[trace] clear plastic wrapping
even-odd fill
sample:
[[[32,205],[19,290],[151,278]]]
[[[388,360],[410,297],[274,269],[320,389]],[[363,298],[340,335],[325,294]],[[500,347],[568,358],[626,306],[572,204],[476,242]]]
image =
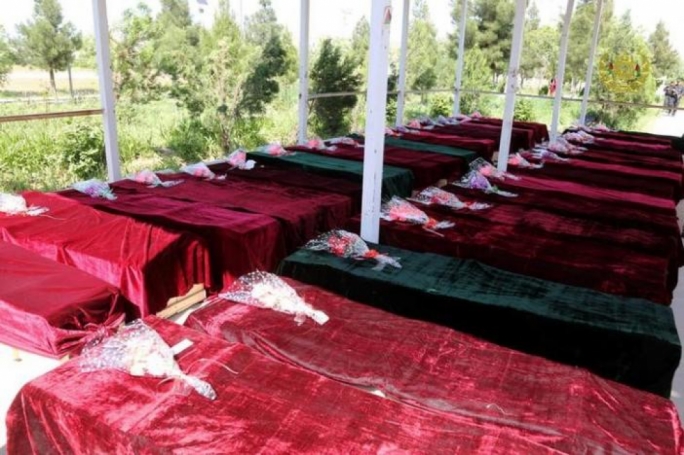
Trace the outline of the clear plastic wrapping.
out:
[[[595,137],[592,135],[580,129],[576,131],[565,133],[563,136],[566,140],[584,144],[589,144],[595,142]]]
[[[272,156],[280,157],[281,156],[288,156],[293,155],[296,153],[286,150],[280,143],[276,142],[257,148],[258,152],[266,153]]]
[[[102,181],[97,179],[90,179],[90,180],[78,182],[72,185],[73,189],[94,198],[103,198],[109,200],[116,200],[116,198],[108,183]]]
[[[325,143],[321,138],[317,137],[313,137],[307,141],[306,146],[308,148],[318,150],[326,150],[327,148]]]
[[[493,178],[499,180],[511,179],[514,180],[520,180],[520,178],[510,173],[498,170],[497,168],[487,161],[482,158],[478,158],[473,161],[469,165],[471,170],[479,172],[482,175],[488,178]]]
[[[438,205],[448,207],[457,210],[465,209],[475,211],[487,209],[492,207],[492,204],[480,203],[467,203],[462,201],[454,194],[448,192],[436,187],[428,187],[409,200],[428,206],[433,205]]]
[[[254,168],[257,163],[253,160],[247,160],[247,152],[242,149],[238,149],[227,156],[226,162],[234,169],[246,170],[250,170]]]
[[[450,222],[441,222],[429,217],[426,213],[422,211],[409,202],[396,196],[394,196],[391,200],[383,204],[381,210],[381,218],[388,221],[397,221],[420,225],[426,230],[436,233],[436,231],[454,227],[454,223]]]
[[[517,194],[500,190],[495,186],[482,174],[476,171],[471,171],[463,177],[459,182],[455,182],[454,185],[464,188],[482,191],[486,193],[495,194],[505,197],[517,197]]]
[[[395,258],[382,254],[376,250],[370,249],[364,240],[356,234],[342,230],[334,230],[327,233],[323,234],[307,243],[304,248],[314,251],[324,251],[343,258],[349,258],[357,260],[375,260],[377,264],[374,270],[382,270],[385,266],[389,265],[396,268],[401,268],[398,258]]]
[[[333,145],[345,145],[358,148],[362,148],[363,144],[360,143],[352,138],[348,137],[338,137],[336,138],[330,139],[328,142]]]
[[[219,294],[220,298],[261,308],[271,309],[278,312],[294,315],[296,323],[300,325],[305,322],[306,318],[310,318],[320,325],[325,324],[330,318],[323,312],[315,309],[298,295],[295,290],[276,275],[266,272],[258,271],[242,276],[236,281],[223,293]]]
[[[183,180],[162,181],[156,173],[150,170],[143,170],[133,175],[130,179],[139,183],[147,185],[149,188],[164,187],[166,188],[175,186],[183,182]]]
[[[531,163],[527,160],[519,153],[514,154],[509,156],[508,163],[509,165],[521,168],[534,169],[539,169],[543,168],[543,163],[535,164]]]
[[[81,372],[91,372],[106,369],[114,369],[139,377],[147,376],[156,378],[178,380],[188,385],[201,395],[211,400],[216,399],[217,395],[211,385],[197,377],[186,375],[175,360],[173,352],[159,334],[139,319],[121,328],[116,334],[112,336],[86,346],[78,359]]]
[[[0,212],[9,215],[39,216],[49,211],[48,208],[36,206],[31,206],[27,205],[26,201],[22,196],[5,193],[0,193]]]
[[[202,178],[209,180],[214,180],[217,176],[209,168],[205,163],[199,162],[191,165],[187,165],[181,168],[181,172],[191,175],[195,177]]]
[[[567,153],[569,149],[566,147],[560,144],[555,145],[549,144],[548,148],[543,148],[539,147],[534,149],[531,153],[532,157],[538,160],[547,161],[553,161],[564,162],[571,161],[567,158],[562,157],[557,153]]]

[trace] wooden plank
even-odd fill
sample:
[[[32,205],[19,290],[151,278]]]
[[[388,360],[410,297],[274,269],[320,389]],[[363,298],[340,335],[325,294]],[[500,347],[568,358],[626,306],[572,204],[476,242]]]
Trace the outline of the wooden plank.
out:
[[[86,116],[101,115],[104,111],[101,109],[89,109],[87,110],[67,111],[47,113],[29,114],[6,116],[0,117],[0,124],[4,123],[28,121],[41,120],[45,120],[61,118],[80,117]]]
[[[170,299],[165,309],[157,313],[157,316],[163,318],[167,319],[177,314],[182,312],[206,299],[207,294],[204,286],[196,283],[186,295]]]

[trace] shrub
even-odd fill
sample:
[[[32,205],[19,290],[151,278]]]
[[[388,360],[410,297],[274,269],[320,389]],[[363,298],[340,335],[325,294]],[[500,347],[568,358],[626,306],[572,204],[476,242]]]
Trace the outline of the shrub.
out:
[[[58,141],[58,149],[61,155],[62,166],[78,178],[80,179],[99,178],[103,178],[106,172],[106,161],[103,132],[101,126],[90,122],[75,122],[68,125]]]
[[[187,163],[193,163],[201,160],[208,155],[209,144],[214,142],[216,136],[214,132],[205,126],[201,119],[195,118],[185,118],[170,131],[167,143],[169,148],[180,158]]]
[[[437,95],[432,98],[430,102],[430,116],[434,118],[434,117],[443,116],[447,117],[451,115],[453,107],[453,105],[451,97],[444,95]]]
[[[531,121],[535,118],[533,105],[530,101],[524,98],[517,98],[514,109],[514,119],[518,121]]]

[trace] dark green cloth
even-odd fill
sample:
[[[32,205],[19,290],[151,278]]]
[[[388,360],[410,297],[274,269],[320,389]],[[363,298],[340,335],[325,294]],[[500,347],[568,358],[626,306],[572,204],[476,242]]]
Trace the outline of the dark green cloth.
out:
[[[381,272],[372,270],[374,263],[342,259],[326,253],[301,250],[284,260],[280,267],[280,274],[328,289],[349,298],[409,317],[434,322],[509,347],[564,363],[584,367],[604,377],[647,391],[669,397],[673,377],[680,360],[681,348],[671,308],[638,299],[622,298],[589,290],[536,279],[496,269],[475,261],[450,258],[433,254],[417,253],[379,245],[379,252],[400,258],[402,269],[387,267]]]
[[[251,152],[248,157],[260,163],[266,163],[278,166],[294,167],[318,174],[332,176],[354,181],[363,182],[363,163],[301,152],[297,152],[292,156],[275,157],[263,152]],[[392,166],[384,165],[383,170],[383,177],[382,192],[383,198],[389,199],[393,196],[408,197],[412,194],[413,184],[413,175],[411,171]]]
[[[476,152],[459,148],[411,141],[389,136],[386,136],[385,143],[388,146],[392,146],[411,150],[442,154],[454,157],[463,158],[468,164],[479,157],[479,156]],[[363,136],[355,134],[351,134],[349,137],[359,140],[363,140]]]

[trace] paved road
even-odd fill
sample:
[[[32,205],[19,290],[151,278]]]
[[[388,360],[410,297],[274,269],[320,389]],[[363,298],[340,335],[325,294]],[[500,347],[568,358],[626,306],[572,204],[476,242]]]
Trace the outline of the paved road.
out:
[[[661,113],[648,128],[648,132],[658,134],[682,137],[680,136],[684,135],[684,111],[678,111],[676,116],[671,116]]]

